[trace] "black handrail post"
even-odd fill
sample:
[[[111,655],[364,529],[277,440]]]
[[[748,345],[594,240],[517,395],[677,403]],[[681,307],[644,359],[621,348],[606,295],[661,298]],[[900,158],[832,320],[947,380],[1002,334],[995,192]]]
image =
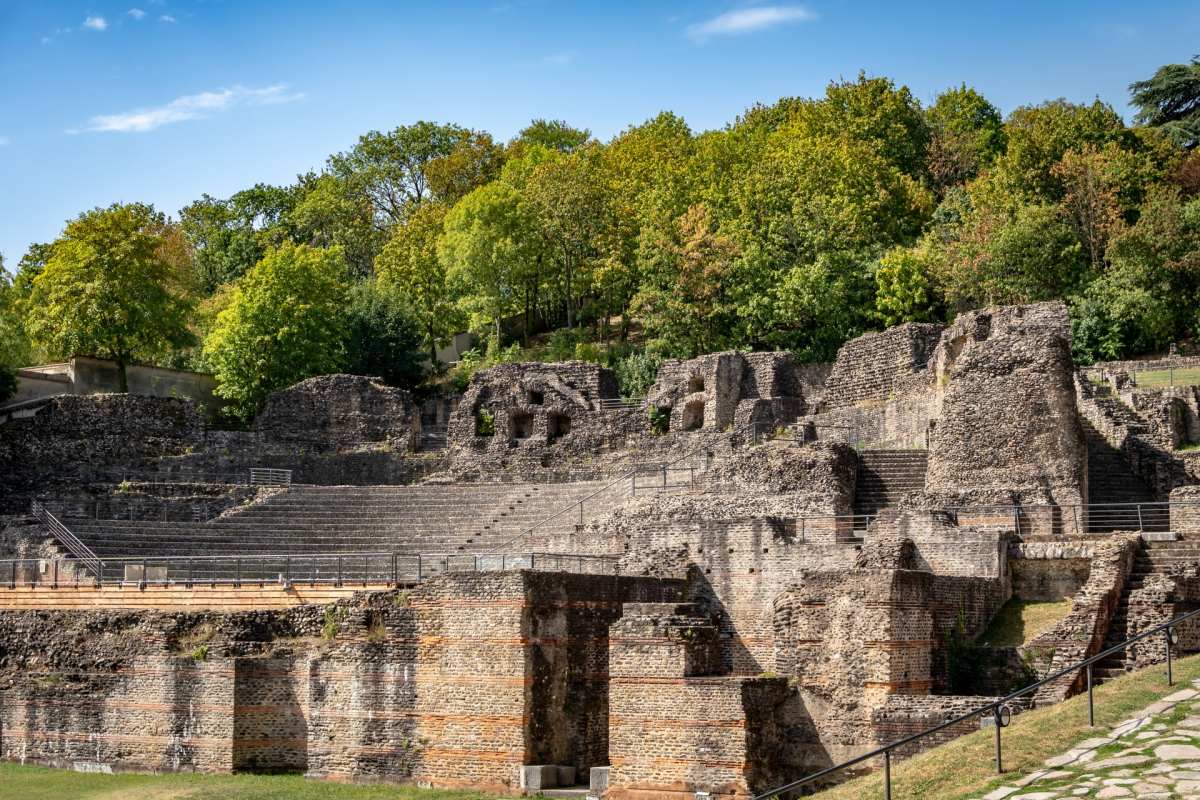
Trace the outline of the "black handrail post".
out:
[[[995,731],[994,737],[995,741],[995,757],[997,774],[1003,774],[1002,757],[1002,749],[1001,736],[1002,720],[1000,707],[998,704],[993,710],[993,720]]]
[[[1169,625],[1164,632],[1166,644],[1166,656],[1167,668],[1168,686],[1174,686],[1173,675],[1172,650],[1172,631]]]
[[[1086,669],[1087,692],[1088,700],[1088,723],[1089,727],[1095,727],[1093,692],[1093,664],[1089,662]]]
[[[884,800],[891,800],[891,761],[890,750],[884,752],[883,776],[884,790]]]

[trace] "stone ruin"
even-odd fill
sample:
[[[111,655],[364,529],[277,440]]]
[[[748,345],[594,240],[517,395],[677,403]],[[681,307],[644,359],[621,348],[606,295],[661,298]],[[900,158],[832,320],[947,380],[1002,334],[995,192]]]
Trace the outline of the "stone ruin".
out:
[[[54,399],[0,425],[0,560],[0,587],[0,758],[99,769],[296,772],[323,779],[394,782],[517,794],[580,784],[609,799],[748,797],[961,714],[1200,604],[1200,461],[1194,452],[1194,387],[1135,388],[1119,366],[1076,370],[1065,306],[1046,303],[966,312],[949,325],[908,324],[848,341],[832,364],[800,364],[788,353],[721,353],[663,364],[647,398],[621,398],[613,372],[594,363],[506,364],[476,374],[462,397],[439,400],[435,419],[450,407],[445,447],[430,447],[428,417],[407,393],[356,375],[313,378],[274,396],[247,432],[214,430],[183,401],[117,396]],[[1010,601],[1069,601],[1067,614],[1049,630],[1021,645],[992,646],[987,629]],[[107,562],[134,555],[145,564],[98,586],[29,503],[42,502],[79,541]],[[264,489],[187,476],[246,470],[254,465],[293,469],[293,487]],[[190,580],[198,556],[237,558],[238,579]],[[1163,658],[1155,642],[1100,665],[1101,679]],[[1034,704],[1054,703],[1080,690],[1081,672],[1039,690]],[[986,668],[966,677],[957,657],[969,645],[987,654]],[[1180,649],[1200,653],[1200,625],[1180,630]],[[914,752],[978,727],[967,723],[913,747]]]

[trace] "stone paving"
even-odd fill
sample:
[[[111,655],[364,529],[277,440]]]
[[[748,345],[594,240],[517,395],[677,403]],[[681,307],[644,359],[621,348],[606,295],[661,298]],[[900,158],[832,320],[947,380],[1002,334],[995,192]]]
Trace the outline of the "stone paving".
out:
[[[982,800],[1057,800],[1069,798],[1138,798],[1142,800],[1200,800],[1200,679],[1189,689],[1181,690],[1145,708],[1135,716],[1115,726],[1107,734],[1083,741],[1067,752],[1046,760],[1042,769],[982,796]]]

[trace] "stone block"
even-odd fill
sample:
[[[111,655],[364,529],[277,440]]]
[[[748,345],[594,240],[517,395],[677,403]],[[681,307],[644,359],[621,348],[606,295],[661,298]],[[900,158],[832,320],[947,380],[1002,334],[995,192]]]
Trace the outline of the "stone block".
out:
[[[601,797],[608,789],[611,766],[602,766],[600,767],[592,767],[589,776],[589,797]]]
[[[525,765],[520,768],[520,788],[527,792],[535,792],[546,789],[558,788],[558,767],[554,765]]]

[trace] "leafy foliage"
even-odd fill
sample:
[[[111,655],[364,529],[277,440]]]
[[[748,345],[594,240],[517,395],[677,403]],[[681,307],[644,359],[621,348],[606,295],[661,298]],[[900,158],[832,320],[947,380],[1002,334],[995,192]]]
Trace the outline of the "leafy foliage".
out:
[[[415,389],[425,375],[425,363],[421,353],[421,333],[414,317],[398,292],[372,281],[356,283],[349,291],[346,313],[347,321],[346,357],[342,369],[349,373],[382,377],[389,385]]]
[[[170,225],[150,206],[142,204],[119,204],[86,212],[68,225],[62,237],[55,242],[48,260],[32,283],[26,323],[33,340],[58,356],[91,355],[114,359],[119,367],[122,392],[126,386],[125,367],[135,359],[151,359],[192,342],[186,323],[192,305],[179,286],[178,264],[172,263],[170,251]]]
[[[218,315],[215,327],[205,342],[204,353],[219,380],[218,395],[228,400],[231,413],[245,420],[255,413],[269,394],[311,376],[338,371],[343,362],[348,327],[344,311],[347,303],[346,268],[340,248],[320,249],[286,243],[271,251],[235,284],[229,306]]]
[[[1162,128],[1179,146],[1190,149],[1200,145],[1200,56],[1195,56],[1186,64],[1173,64],[1160,67],[1150,79],[1135,82],[1130,85],[1131,103],[1139,109],[1136,119],[1139,123]]]

